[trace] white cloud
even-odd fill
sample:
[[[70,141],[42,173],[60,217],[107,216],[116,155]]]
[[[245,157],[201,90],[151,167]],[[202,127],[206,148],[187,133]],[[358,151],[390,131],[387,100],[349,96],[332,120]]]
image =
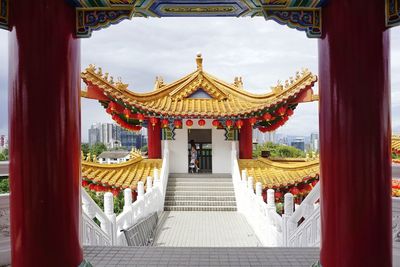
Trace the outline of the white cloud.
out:
[[[149,19],[135,18],[131,21],[124,21],[105,30],[94,32],[92,38],[82,40],[82,69],[92,63],[102,67],[104,71],[115,77],[120,76],[124,82],[129,83],[131,91],[152,91],[155,76],[162,75],[166,82],[171,82],[195,70],[195,56],[198,51],[202,51],[205,71],[227,81],[233,81],[235,76],[242,76],[246,90],[258,93],[265,92],[279,80],[287,79],[305,66],[317,74],[318,66],[317,40],[305,38],[305,33],[294,30],[260,18],[175,18]],[[294,135],[307,135],[318,130],[318,103],[300,104],[291,120],[278,132]],[[400,28],[394,28],[392,32],[392,61],[392,103],[393,129],[400,132],[400,60]],[[0,133],[7,130],[7,31],[0,31]],[[82,99],[82,132],[83,140],[87,140],[87,130],[92,123],[100,121],[111,121],[98,102]]]

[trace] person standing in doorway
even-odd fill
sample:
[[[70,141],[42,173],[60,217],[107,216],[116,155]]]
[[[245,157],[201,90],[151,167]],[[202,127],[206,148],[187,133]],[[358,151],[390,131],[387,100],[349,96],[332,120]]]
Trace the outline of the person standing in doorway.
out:
[[[198,166],[198,158],[196,146],[193,139],[190,141],[191,147],[191,156],[190,165],[189,167],[193,173],[195,168],[197,173],[198,173],[200,169]]]

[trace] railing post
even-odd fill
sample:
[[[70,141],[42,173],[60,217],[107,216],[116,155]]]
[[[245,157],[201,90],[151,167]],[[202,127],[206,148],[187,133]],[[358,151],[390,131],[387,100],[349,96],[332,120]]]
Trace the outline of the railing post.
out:
[[[138,195],[137,198],[139,200],[143,200],[144,196],[144,183],[141,181],[139,181],[137,187],[137,191]]]
[[[293,196],[291,193],[286,193],[284,196],[284,214],[282,215],[283,223],[283,245],[286,247],[290,246],[289,245],[289,239],[294,225],[289,220],[290,218],[293,214],[294,201]]]
[[[159,170],[156,168],[154,168],[153,172],[154,180],[154,184],[158,183],[160,180],[159,174]]]
[[[130,188],[126,188],[124,191],[124,204],[123,211],[126,212],[130,212],[132,209],[132,192]]]
[[[275,193],[273,189],[268,189],[267,192],[267,204],[268,208],[273,208],[274,210],[276,209],[275,204]]]
[[[146,192],[150,192],[152,189],[152,177],[150,176],[147,177],[146,186]]]
[[[256,185],[256,195],[260,200],[264,200],[262,198],[262,186],[261,182],[257,182]]]
[[[82,197],[82,208],[85,213],[91,218],[89,219],[93,219],[95,216],[95,212],[93,208],[91,203],[84,197]],[[82,190],[84,190],[83,188]]]
[[[109,221],[108,233],[111,237],[112,242],[112,246],[117,244],[117,234],[116,219],[116,215],[114,212],[114,205],[113,194],[110,192],[108,192],[104,194],[104,212],[107,217]]]

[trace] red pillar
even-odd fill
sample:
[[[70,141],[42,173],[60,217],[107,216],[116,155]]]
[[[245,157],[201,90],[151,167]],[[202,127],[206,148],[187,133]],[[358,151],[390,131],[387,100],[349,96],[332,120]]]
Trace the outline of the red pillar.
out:
[[[389,41],[389,32],[384,29],[385,18],[384,1],[346,0],[331,1],[323,10],[323,37],[319,42],[320,108],[321,166],[321,206],[322,237],[321,252],[321,262],[324,267],[341,266],[392,266],[391,223],[391,194],[390,190],[391,176],[390,143],[391,135],[390,112]]]
[[[80,42],[74,38],[75,11],[63,1],[46,0],[40,1],[31,1],[15,0],[10,2],[11,6],[12,31],[9,38],[9,106],[11,201],[11,234],[12,266],[78,266],[83,259],[80,241],[80,80]]]
[[[148,158],[151,159],[160,159],[161,157],[161,129],[160,124],[158,121],[154,126],[150,123],[148,123],[148,150]]]
[[[239,137],[239,158],[242,159],[252,159],[252,127],[248,119],[245,119],[242,127],[240,130]]]

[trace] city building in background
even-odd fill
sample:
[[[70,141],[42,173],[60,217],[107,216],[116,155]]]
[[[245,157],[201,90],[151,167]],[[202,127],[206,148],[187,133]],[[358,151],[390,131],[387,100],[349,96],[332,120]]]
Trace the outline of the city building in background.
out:
[[[89,145],[91,146],[97,143],[102,143],[107,146],[107,148],[111,149],[115,148],[122,147],[128,150],[135,148],[139,149],[147,144],[147,129],[143,129],[139,132],[135,132],[127,130],[116,124],[110,123],[94,123],[88,131]]]
[[[319,151],[319,134],[317,133],[311,133],[310,140],[310,147],[312,151],[317,151],[315,152]]]
[[[253,129],[253,143],[262,144],[269,142],[273,142],[274,143],[276,139],[275,138],[275,131],[269,132],[264,133],[260,131],[257,129]]]
[[[295,138],[292,142],[291,140],[291,146],[296,148],[302,151],[305,151],[305,141],[304,137],[299,137]]]
[[[8,147],[8,139],[6,135],[0,135],[0,151],[4,149],[7,149]]]

